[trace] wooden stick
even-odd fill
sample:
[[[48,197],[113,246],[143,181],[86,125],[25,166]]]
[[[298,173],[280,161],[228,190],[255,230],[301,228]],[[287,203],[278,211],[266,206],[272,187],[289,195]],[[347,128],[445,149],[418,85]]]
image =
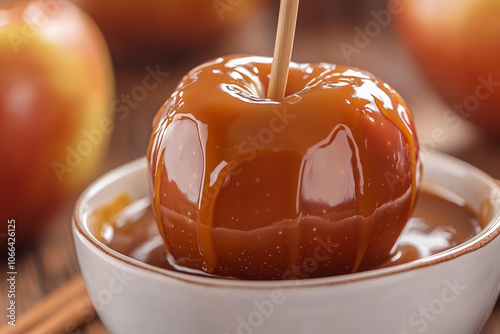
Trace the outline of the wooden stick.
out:
[[[284,98],[288,76],[289,67],[290,63],[296,26],[299,4],[299,0],[281,0],[276,40],[270,80],[267,97],[274,100],[280,100]]]
[[[77,275],[67,283],[49,295],[26,313],[21,315],[16,322],[16,326],[6,325],[0,328],[0,334],[42,333],[65,332],[67,328],[81,325],[83,322],[91,320],[96,316],[90,298],[87,293],[83,279],[81,275]]]

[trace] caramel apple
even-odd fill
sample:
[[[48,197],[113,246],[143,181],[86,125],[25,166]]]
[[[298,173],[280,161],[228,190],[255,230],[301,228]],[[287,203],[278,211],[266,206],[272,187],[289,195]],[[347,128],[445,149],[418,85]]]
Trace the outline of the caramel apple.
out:
[[[419,178],[419,150],[411,113],[402,98],[388,85],[367,72],[355,68],[325,64],[291,64],[285,98],[279,102],[266,98],[272,58],[239,55],[215,59],[195,68],[186,75],[156,117],[149,150],[151,196],[159,229],[164,241],[168,261],[178,270],[199,271],[220,276],[263,280],[296,278],[297,268],[307,268],[307,277],[319,277],[349,273],[373,267],[388,259],[391,249],[410,216],[414,205]]]

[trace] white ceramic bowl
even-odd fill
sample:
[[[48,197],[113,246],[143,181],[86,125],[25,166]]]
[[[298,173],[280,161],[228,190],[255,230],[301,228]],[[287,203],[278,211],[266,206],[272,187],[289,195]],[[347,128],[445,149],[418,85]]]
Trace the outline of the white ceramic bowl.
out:
[[[89,227],[89,215],[97,207],[108,202],[121,192],[128,192],[136,198],[147,196],[146,159],[134,161],[103,176],[83,193],[76,206],[73,228],[79,262],[89,292],[100,317],[111,333],[120,334],[154,333],[191,334],[249,334],[254,333],[277,334],[370,333],[393,334],[425,333],[442,334],[477,334],[489,315],[498,297],[500,280],[500,189],[495,180],[476,169],[458,160],[442,155],[425,155],[424,188],[427,183],[440,187],[451,195],[463,198],[477,213],[484,212],[486,203],[491,203],[487,227],[469,241],[442,253],[402,265],[343,276],[296,281],[240,281],[205,278],[161,269],[133,260],[102,245],[91,233]]]

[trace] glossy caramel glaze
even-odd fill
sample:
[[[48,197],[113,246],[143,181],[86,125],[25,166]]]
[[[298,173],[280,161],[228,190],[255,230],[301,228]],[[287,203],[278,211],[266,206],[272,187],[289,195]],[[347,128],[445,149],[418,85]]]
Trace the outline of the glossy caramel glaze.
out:
[[[436,194],[424,191],[419,197],[412,215],[392,250],[390,259],[376,267],[386,267],[406,263],[436,254],[461,244],[477,234],[481,229],[481,220],[468,207],[464,207],[440,197]],[[128,196],[119,196],[111,202],[96,210],[93,215],[93,234],[107,246],[125,255],[142,262],[166,269],[186,272],[203,276],[211,276],[205,272],[186,269],[175,265],[170,255],[165,253],[162,239],[158,231],[149,198],[144,198],[133,200]],[[308,267],[306,262],[306,266],[298,268],[295,274],[300,278],[307,278],[312,274],[307,272]],[[231,277],[216,277],[220,278],[233,278]]]
[[[295,277],[295,269],[309,263],[312,277],[331,276],[370,268],[387,260],[391,249],[410,216],[415,201],[419,172],[418,146],[411,113],[402,99],[393,89],[369,73],[354,68],[325,64],[291,64],[286,96],[281,102],[265,99],[271,66],[271,58],[247,56],[231,56],[213,60],[194,69],[186,75],[156,117],[148,155],[150,166],[152,199],[159,228],[167,250],[176,266],[198,270],[215,275],[251,279],[282,279]]]

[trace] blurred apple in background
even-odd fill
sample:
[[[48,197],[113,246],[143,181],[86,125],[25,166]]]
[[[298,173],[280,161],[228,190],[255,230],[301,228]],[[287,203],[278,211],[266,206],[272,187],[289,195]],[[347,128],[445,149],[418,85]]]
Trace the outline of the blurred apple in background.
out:
[[[476,123],[490,135],[500,138],[500,0],[400,0],[403,8],[401,14],[395,15],[398,28],[404,41],[412,52],[437,90],[459,115]]]
[[[24,242],[34,236],[45,223],[44,221],[64,198],[73,195],[87,183],[93,175],[107,146],[108,138],[113,126],[111,103],[114,91],[114,83],[109,54],[104,41],[97,27],[86,14],[69,2],[56,0],[14,1],[0,2],[0,208],[2,227],[0,234],[5,234],[8,219],[16,219],[16,242]]]
[[[98,24],[107,40],[114,58],[120,62],[140,58],[144,58],[154,53],[177,54],[199,51],[218,43],[227,34],[237,27],[242,25],[255,14],[264,1],[260,0],[72,0],[91,15]]]

